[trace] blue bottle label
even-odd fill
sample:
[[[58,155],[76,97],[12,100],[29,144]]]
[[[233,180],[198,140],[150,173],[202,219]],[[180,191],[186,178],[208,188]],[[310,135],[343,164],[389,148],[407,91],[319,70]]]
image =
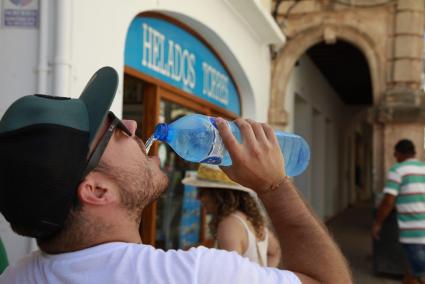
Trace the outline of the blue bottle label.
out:
[[[218,129],[215,118],[213,117],[209,117],[209,120],[213,126],[217,129]]]
[[[215,165],[219,165],[221,162],[221,158],[219,157],[209,157],[205,159],[200,162],[201,163],[203,163]]]
[[[213,126],[212,128],[214,135],[212,146],[210,151],[207,157],[203,159],[200,163],[205,163],[209,164],[218,165],[222,163],[222,160],[225,150],[221,137],[219,134],[217,127],[215,125],[215,120],[212,119],[214,118],[210,118],[210,121]]]

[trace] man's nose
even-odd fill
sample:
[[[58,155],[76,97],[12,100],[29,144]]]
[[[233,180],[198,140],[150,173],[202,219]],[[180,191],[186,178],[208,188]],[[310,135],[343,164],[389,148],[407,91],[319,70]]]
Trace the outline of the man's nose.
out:
[[[128,129],[132,134],[132,136],[134,136],[137,128],[137,122],[133,120],[122,120],[123,123]]]

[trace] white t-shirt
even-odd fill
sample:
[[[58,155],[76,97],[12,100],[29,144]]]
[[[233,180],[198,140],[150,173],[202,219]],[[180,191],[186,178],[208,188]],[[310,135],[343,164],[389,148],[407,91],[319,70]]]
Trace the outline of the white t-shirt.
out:
[[[79,251],[55,255],[48,255],[37,251],[7,269],[0,277],[0,284],[18,283],[23,284],[76,284],[96,284],[123,283],[127,284],[146,283],[156,283],[179,284],[200,283],[204,284],[213,283],[225,284],[250,283],[259,283],[301,284],[300,280],[292,272],[270,268],[264,268],[233,252],[214,249],[208,249],[204,247],[193,248],[187,251],[178,251],[172,250],[165,252],[147,245],[134,244],[115,242],[100,245]]]

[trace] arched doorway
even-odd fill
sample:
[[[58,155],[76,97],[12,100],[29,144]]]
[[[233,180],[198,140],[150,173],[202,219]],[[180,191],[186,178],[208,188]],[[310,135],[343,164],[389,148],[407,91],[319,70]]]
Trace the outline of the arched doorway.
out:
[[[307,171],[294,179],[298,186],[317,213],[322,219],[327,220],[345,208],[349,204],[359,199],[369,198],[372,192],[373,138],[373,125],[367,114],[374,102],[373,78],[370,65],[363,51],[349,41],[339,39],[331,44],[321,41],[308,46],[296,60],[286,80],[286,86],[282,103],[283,109],[286,114],[286,129],[296,132],[305,137],[310,144],[312,152],[310,165]]]

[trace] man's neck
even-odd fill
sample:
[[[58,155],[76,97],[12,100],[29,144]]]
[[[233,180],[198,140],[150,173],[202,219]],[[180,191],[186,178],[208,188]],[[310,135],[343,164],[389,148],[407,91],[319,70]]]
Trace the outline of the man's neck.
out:
[[[121,223],[115,224],[96,218],[89,221],[85,218],[80,218],[79,220],[71,225],[49,240],[36,240],[41,250],[49,254],[56,254],[76,251],[92,247],[101,244],[113,242],[141,243],[141,238],[138,229],[138,225],[129,221],[121,221]]]
[[[405,157],[399,161],[399,163],[404,162],[410,160],[414,160],[415,158],[415,156],[407,156],[409,157]]]

